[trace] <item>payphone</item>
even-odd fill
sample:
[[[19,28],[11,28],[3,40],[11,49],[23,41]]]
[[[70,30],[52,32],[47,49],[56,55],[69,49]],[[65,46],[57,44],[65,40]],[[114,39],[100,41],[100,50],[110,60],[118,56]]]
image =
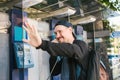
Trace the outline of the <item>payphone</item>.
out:
[[[17,63],[17,67],[20,68],[28,68],[33,67],[34,63],[33,65],[33,62],[31,54],[31,49],[29,45],[25,43],[19,42],[15,42],[14,44],[14,48],[15,56]]]
[[[23,13],[22,11],[18,10],[12,10],[12,42],[15,56],[16,64],[17,64],[17,68],[30,68],[34,66],[32,55],[31,46],[28,44],[23,42],[22,40],[23,38],[28,39],[27,32],[22,28],[23,24],[22,25],[23,21],[22,19],[23,17],[21,16],[27,16],[25,12]]]

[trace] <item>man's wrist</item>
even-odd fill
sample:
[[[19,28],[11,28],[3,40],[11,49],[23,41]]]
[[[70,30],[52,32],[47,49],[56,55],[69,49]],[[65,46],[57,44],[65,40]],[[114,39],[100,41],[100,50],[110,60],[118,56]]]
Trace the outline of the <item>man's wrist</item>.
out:
[[[36,49],[40,49],[40,45],[41,46],[40,44],[37,48],[36,46]]]
[[[39,49],[40,48],[42,44],[42,39],[41,42],[38,42],[38,46],[36,46],[36,49]]]

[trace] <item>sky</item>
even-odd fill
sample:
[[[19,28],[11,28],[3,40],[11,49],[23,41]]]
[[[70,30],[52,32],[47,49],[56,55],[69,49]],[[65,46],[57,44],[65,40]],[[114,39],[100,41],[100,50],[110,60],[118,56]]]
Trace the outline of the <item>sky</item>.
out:
[[[120,25],[120,16],[115,16],[117,17],[111,17],[107,19],[110,21],[110,25],[114,24],[119,25]],[[109,1],[115,2],[117,0],[111,0]],[[119,14],[120,14],[120,11],[115,12]],[[120,0],[118,0],[119,2],[119,6],[120,4]]]
[[[120,25],[120,16],[115,16],[117,17],[109,17],[108,20],[110,21],[110,25],[115,24],[116,25]],[[120,12],[118,12],[119,13],[120,15]]]

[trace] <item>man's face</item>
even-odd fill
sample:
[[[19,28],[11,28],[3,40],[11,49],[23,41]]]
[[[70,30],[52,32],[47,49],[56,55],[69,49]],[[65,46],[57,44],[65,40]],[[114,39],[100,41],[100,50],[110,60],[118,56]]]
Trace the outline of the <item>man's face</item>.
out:
[[[70,26],[69,28],[62,25],[57,25],[54,30],[54,31],[56,35],[56,40],[57,38],[58,42],[63,43],[63,42],[68,43],[69,39],[70,39],[70,35],[72,35],[72,28]]]

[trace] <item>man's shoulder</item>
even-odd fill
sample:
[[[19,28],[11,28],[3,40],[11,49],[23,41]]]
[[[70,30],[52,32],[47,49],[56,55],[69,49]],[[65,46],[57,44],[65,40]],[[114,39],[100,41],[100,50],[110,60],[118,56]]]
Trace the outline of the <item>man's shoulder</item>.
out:
[[[74,43],[77,44],[75,43],[80,44],[85,44],[87,43],[81,40],[74,40],[73,44]]]

